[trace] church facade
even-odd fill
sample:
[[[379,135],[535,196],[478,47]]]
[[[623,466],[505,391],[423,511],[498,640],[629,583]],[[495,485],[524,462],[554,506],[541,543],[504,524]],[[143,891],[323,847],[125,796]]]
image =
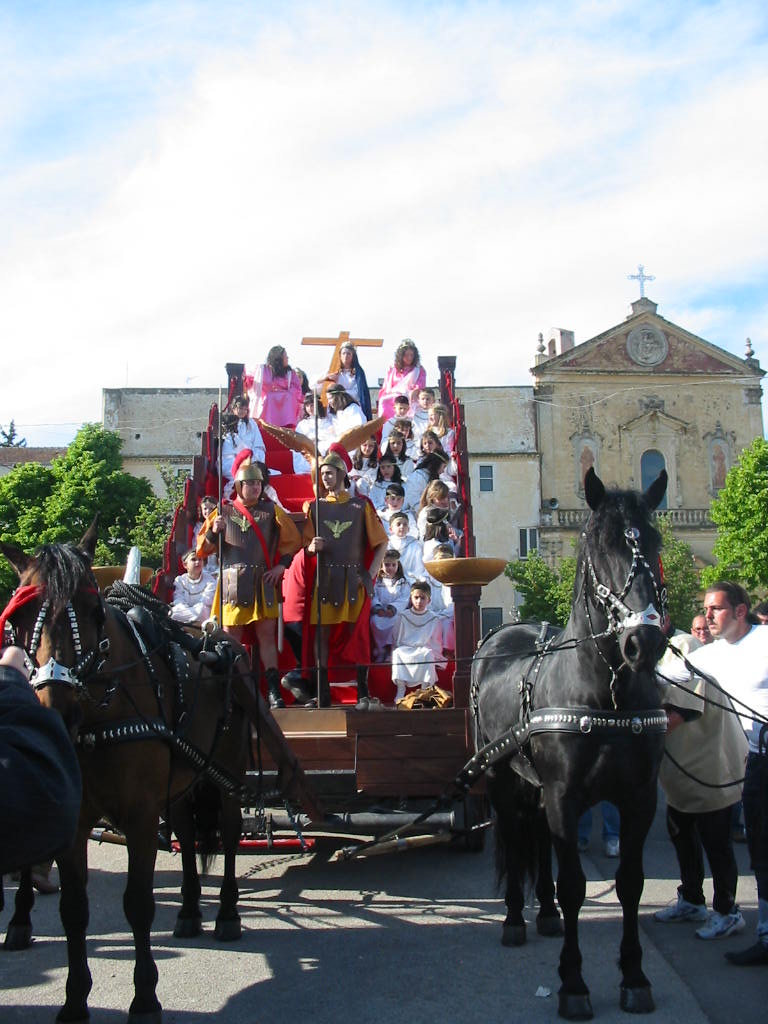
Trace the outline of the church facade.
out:
[[[644,490],[663,468],[668,474],[667,494],[662,506],[680,538],[688,543],[702,563],[710,562],[715,533],[709,514],[710,503],[724,485],[727,472],[753,438],[763,436],[761,369],[750,351],[745,359],[733,355],[661,317],[654,302],[644,297],[633,303],[626,320],[578,346],[570,346],[568,336],[538,354],[534,370],[542,493],[541,552],[554,559],[570,552],[570,543],[586,510],[582,480],[591,465],[606,485]]]

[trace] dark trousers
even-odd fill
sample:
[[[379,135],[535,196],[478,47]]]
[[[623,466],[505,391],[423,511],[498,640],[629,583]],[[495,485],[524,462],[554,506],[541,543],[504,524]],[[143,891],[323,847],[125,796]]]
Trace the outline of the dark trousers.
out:
[[[704,905],[703,882],[705,874],[703,856],[705,852],[712,873],[714,893],[713,909],[722,914],[730,912],[735,902],[738,872],[732,844],[731,821],[732,805],[719,810],[705,813],[686,813],[667,806],[667,827],[678,858],[681,880],[680,893],[685,900],[696,905]]]
[[[759,755],[751,752],[748,756],[743,793],[744,814],[747,839],[752,867],[756,876],[759,899],[768,900],[768,754]]]

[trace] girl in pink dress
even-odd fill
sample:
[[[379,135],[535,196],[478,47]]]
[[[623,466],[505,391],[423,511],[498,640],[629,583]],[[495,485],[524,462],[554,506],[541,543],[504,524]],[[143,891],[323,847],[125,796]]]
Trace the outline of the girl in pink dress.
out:
[[[420,363],[418,350],[411,339],[404,339],[396,349],[393,365],[388,368],[378,398],[378,415],[390,419],[394,414],[394,397],[401,394],[411,398],[412,393],[425,386],[426,374]]]
[[[251,400],[250,415],[254,418],[259,418],[270,424],[294,428],[302,411],[302,386],[299,374],[289,366],[287,351],[281,346],[274,346],[269,351],[264,365],[256,367],[252,375],[246,374],[244,381]]]

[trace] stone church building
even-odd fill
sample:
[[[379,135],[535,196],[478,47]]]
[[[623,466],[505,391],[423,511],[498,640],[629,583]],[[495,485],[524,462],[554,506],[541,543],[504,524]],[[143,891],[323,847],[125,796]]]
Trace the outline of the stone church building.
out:
[[[715,533],[708,508],[742,449],[763,433],[761,370],[748,342],[745,359],[733,355],[660,316],[655,303],[644,297],[632,303],[630,316],[595,337],[575,346],[573,332],[559,329],[539,338],[531,386],[456,388],[465,413],[477,554],[516,560],[535,548],[553,562],[572,551],[571,543],[586,513],[582,478],[591,465],[607,485],[644,489],[664,467],[670,477],[665,507],[679,537],[690,545],[701,564],[710,562]],[[210,406],[218,397],[217,389],[133,389],[103,390],[103,426],[122,435],[125,469],[160,485],[157,463],[187,470],[200,445]],[[481,607],[483,631],[514,615],[516,594],[504,577],[484,589]],[[461,380],[461,356],[458,352],[458,376]]]

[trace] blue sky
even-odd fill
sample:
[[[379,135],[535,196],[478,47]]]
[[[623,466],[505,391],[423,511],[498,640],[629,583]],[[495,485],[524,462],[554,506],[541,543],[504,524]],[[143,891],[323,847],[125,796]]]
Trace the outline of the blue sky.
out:
[[[508,3],[244,3],[146,2],[16,3],[0,0],[0,320],[5,369],[0,382],[0,424],[14,420],[31,445],[67,441],[83,421],[101,418],[101,387],[220,385],[225,361],[256,363],[278,342],[309,372],[322,369],[318,350],[301,351],[302,335],[384,337],[384,349],[363,360],[370,380],[381,376],[399,339],[413,336],[434,379],[438,353],[457,354],[459,384],[529,383],[538,332],[569,327],[582,342],[622,320],[639,289],[626,278],[642,262],[657,279],[646,287],[662,315],[740,356],[750,335],[757,356],[768,368],[768,231],[766,99],[768,95],[768,14],[761,3],[590,2]]]

